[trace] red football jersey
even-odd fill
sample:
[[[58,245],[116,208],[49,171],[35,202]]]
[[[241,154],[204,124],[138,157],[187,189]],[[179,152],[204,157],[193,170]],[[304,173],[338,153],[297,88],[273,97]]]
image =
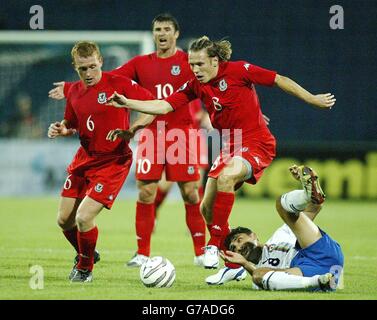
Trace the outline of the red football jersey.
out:
[[[147,100],[154,99],[153,95],[133,81],[127,78],[109,74],[104,72],[101,79],[96,85],[86,87],[82,81],[73,82],[67,94],[67,102],[64,117],[68,122],[70,127],[78,130],[80,141],[82,146],[89,155],[122,154],[130,153],[131,151],[126,141],[119,139],[113,142],[106,140],[107,135],[109,131],[117,128],[127,130],[129,127],[129,111],[125,108],[117,108],[105,105],[108,98],[116,91],[132,99]]]
[[[195,77],[187,82],[175,93],[166,99],[175,110],[180,110],[190,101],[200,97],[209,113],[214,128],[219,129],[242,129],[242,133],[243,139],[257,136],[259,131],[269,132],[262,115],[260,105],[254,84],[258,84],[268,86],[273,86],[276,75],[276,71],[272,71],[256,66],[244,61],[238,61],[234,62],[224,62],[220,63],[218,73],[216,77],[207,83],[201,84]]]
[[[111,73],[125,76],[138,82],[143,87],[147,89],[154,94],[157,99],[164,99],[171,95],[187,81],[194,76],[189,66],[187,53],[178,50],[175,54],[168,58],[159,58],[155,52],[147,55],[137,56],[126,63],[122,66],[112,71]],[[154,125],[158,121],[166,121],[168,128],[184,126],[192,124],[192,120],[188,108],[183,108],[177,112],[158,116],[154,121]]]
[[[195,100],[190,102],[188,106],[189,106],[189,109],[193,124],[193,128],[198,129],[200,129],[200,122],[199,122],[197,117],[197,113],[201,111],[202,107],[202,104],[200,100],[198,99]]]

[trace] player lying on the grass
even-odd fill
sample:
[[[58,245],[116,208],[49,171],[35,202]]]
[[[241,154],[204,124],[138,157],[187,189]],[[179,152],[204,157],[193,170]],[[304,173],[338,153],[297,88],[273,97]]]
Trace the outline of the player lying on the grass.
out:
[[[239,264],[245,268],[252,277],[253,283],[259,288],[267,290],[336,290],[339,276],[343,267],[344,259],[340,245],[316,225],[313,221],[320,210],[325,197],[320,185],[318,177],[314,170],[306,166],[294,166],[289,168],[294,178],[301,181],[304,190],[295,190],[282,195],[276,200],[276,209],[285,224],[276,231],[265,245],[260,242],[256,234],[247,228],[241,227],[232,230],[225,240],[225,245],[229,250],[220,254],[225,261]]]

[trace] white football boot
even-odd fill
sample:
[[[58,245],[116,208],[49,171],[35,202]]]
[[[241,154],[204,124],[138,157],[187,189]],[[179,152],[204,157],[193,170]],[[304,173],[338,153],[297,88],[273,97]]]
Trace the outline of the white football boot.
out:
[[[225,268],[220,269],[217,273],[206,278],[205,280],[208,285],[221,285],[227,283],[227,282],[237,280],[235,281],[240,281],[245,279],[247,275],[247,271],[242,267],[241,267],[234,269],[227,267],[223,267]]]
[[[213,245],[207,245],[204,249],[204,262],[203,264],[206,269],[217,269],[219,265],[219,251],[217,247]]]
[[[147,256],[135,253],[135,254],[126,264],[127,267],[139,267],[144,263],[149,260],[149,256],[148,258]]]
[[[298,175],[306,194],[307,198],[311,200],[312,203],[317,204],[322,204],[325,200],[326,196],[322,189],[320,185],[318,176],[316,172],[311,168],[307,166],[298,166],[297,171]]]
[[[203,267],[204,265],[204,254],[197,256],[194,257],[193,265],[194,264],[196,266]]]

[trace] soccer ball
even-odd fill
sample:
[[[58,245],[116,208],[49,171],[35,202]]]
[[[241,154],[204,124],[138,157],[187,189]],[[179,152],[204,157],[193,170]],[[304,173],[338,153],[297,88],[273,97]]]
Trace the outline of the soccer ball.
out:
[[[171,287],[175,280],[176,273],[175,272],[175,268],[173,264],[167,259],[161,256],[157,256],[149,259],[143,264],[141,265],[140,270],[140,278],[143,284],[147,287]]]

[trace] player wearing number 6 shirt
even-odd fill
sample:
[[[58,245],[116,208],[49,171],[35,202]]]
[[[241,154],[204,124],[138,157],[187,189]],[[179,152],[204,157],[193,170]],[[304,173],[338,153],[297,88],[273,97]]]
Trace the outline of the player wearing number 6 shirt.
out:
[[[136,160],[136,176],[139,193],[136,205],[136,233],[138,249],[136,253],[126,265],[132,267],[139,267],[150,255],[150,250],[151,237],[155,221],[155,208],[162,201],[161,192],[158,192],[158,183],[164,170],[168,181],[178,182],[186,210],[186,222],[192,238],[195,253],[194,264],[202,266],[203,254],[203,248],[205,244],[205,223],[200,211],[200,200],[198,190],[198,186],[200,178],[196,155],[197,150],[189,147],[188,133],[192,126],[192,119],[188,108],[183,108],[174,114],[160,115],[141,133]],[[159,99],[164,99],[170,95],[193,76],[188,63],[188,57],[186,53],[177,49],[176,42],[180,31],[178,23],[174,17],[168,14],[160,14],[153,19],[152,24],[153,36],[157,51],[147,55],[137,56],[110,73],[129,77],[151,92]],[[177,144],[179,148],[179,154],[185,154],[184,160],[176,163],[174,157],[169,158],[165,151]],[[134,134],[136,130],[148,124],[147,120],[139,118],[131,127],[129,133]],[[62,83],[57,83],[58,87],[50,91],[50,97],[58,99],[62,98]],[[64,93],[69,89],[70,84],[65,82]],[[181,138],[183,133],[184,141],[177,141],[177,137]],[[119,130],[110,137],[116,138]],[[178,135],[174,137],[175,131]],[[155,152],[147,152],[151,150]]]
[[[81,80],[72,84],[67,95],[67,103],[63,121],[51,124],[48,131],[49,138],[71,135],[77,131],[79,135],[81,145],[67,169],[68,175],[63,187],[58,214],[58,223],[67,239],[79,254],[69,278],[73,282],[90,282],[92,278],[93,263],[99,258],[95,250],[98,234],[98,230],[95,224],[95,217],[99,214],[103,207],[110,209],[126,179],[132,162],[132,152],[128,145],[128,141],[119,139],[113,141],[109,138],[109,134],[115,127],[126,131],[129,126],[129,112],[124,110],[110,109],[105,105],[107,99],[115,90],[141,100],[154,99],[153,95],[130,79],[101,72],[103,60],[97,44],[91,42],[77,42],[71,51],[74,66]]]
[[[225,40],[219,41],[211,41],[208,37],[204,36],[191,43],[189,50],[189,64],[196,77],[185,83],[176,93],[163,100],[157,100],[145,102],[132,100],[116,93],[109,99],[109,105],[117,107],[124,107],[141,112],[152,114],[157,114],[180,110],[190,101],[199,98],[203,101],[210,115],[213,127],[220,130],[227,129],[223,138],[227,143],[225,147],[209,173],[204,196],[201,206],[201,211],[205,218],[211,236],[205,251],[204,264],[205,268],[217,268],[219,264],[218,248],[223,246],[223,240],[229,232],[228,220],[235,198],[234,192],[237,186],[245,182],[255,184],[261,176],[265,168],[269,166],[275,155],[275,139],[264,122],[256,90],[255,84],[270,86],[276,85],[283,90],[303,100],[308,103],[323,109],[331,108],[335,103],[334,95],[328,94],[314,95],[307,91],[292,80],[277,73],[251,64],[245,61],[229,61],[232,52],[230,42]],[[220,274],[219,283],[226,278],[225,274]]]

